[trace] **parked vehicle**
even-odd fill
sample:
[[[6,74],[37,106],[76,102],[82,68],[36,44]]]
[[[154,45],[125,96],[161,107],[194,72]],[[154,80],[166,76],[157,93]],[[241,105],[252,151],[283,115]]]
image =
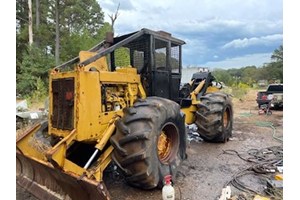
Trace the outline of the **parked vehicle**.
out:
[[[277,108],[282,108],[283,106],[283,84],[269,84],[266,91],[260,91],[257,93],[257,97],[256,101],[258,105],[259,109],[262,105],[268,105],[270,102],[271,109],[272,107]]]

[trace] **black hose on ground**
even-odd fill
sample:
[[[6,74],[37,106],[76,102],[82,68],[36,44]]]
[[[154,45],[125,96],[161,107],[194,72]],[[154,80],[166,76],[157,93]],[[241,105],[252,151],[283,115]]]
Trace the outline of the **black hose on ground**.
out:
[[[240,171],[234,175],[232,179],[226,183],[224,187],[230,184],[239,190],[253,195],[262,195],[261,192],[255,190],[251,188],[245,184],[239,179],[244,176],[251,175],[257,176],[266,182],[270,179],[268,175],[270,173],[274,173],[277,167],[283,166],[283,146],[272,146],[267,148],[257,149],[251,149],[246,152],[241,153],[235,150],[230,149],[226,150],[223,150],[223,154],[236,155],[241,159],[245,161],[254,164],[249,167]],[[278,199],[282,198],[282,191],[281,191],[273,187],[271,192],[267,190],[265,192],[273,198]]]

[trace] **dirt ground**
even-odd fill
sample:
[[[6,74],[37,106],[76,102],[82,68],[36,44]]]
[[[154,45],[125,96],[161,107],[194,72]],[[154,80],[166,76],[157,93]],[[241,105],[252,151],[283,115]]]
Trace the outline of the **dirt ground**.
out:
[[[176,195],[176,200],[213,200],[218,199],[221,194],[222,189],[227,182],[231,180],[234,174],[243,169],[249,167],[249,163],[238,158],[238,156],[225,154],[222,151],[230,149],[240,152],[244,152],[250,149],[259,149],[267,147],[282,145],[283,143],[273,138],[273,128],[260,126],[255,123],[271,122],[276,130],[275,137],[283,137],[283,111],[277,110],[272,110],[273,115],[258,115],[258,109],[255,100],[257,91],[251,89],[243,99],[233,99],[234,118],[233,131],[233,136],[229,142],[219,144],[203,142],[198,143],[194,141],[188,144],[187,153],[188,157],[183,163],[178,172],[174,186]],[[106,184],[113,200],[149,199],[154,200],[161,199],[161,190],[157,189],[148,191],[138,189],[128,186],[122,177],[113,177],[108,173],[106,180]],[[250,176],[243,179],[244,183],[257,190],[263,191],[265,185],[260,181]],[[26,199],[35,199],[22,190],[21,188],[17,187],[17,200]],[[231,186],[232,195],[237,195],[243,193]]]

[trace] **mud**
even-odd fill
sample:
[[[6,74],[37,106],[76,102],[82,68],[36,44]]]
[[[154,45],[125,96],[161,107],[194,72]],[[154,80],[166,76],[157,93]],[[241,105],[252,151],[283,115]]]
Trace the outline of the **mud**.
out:
[[[193,141],[188,145],[187,152],[188,158],[184,161],[177,174],[174,186],[176,195],[176,200],[215,200],[220,196],[222,189],[232,178],[234,174],[243,169],[249,167],[249,163],[233,155],[224,154],[222,150],[232,149],[241,152],[254,148],[258,149],[273,146],[283,145],[273,137],[273,129],[269,127],[263,127],[262,121],[272,123],[276,130],[275,137],[283,137],[283,111],[277,110],[272,110],[273,115],[258,115],[258,109],[255,101],[256,95],[256,91],[252,90],[242,99],[233,99],[234,111],[234,115],[233,136],[229,142],[216,144],[214,143],[200,142],[198,143]],[[157,189],[146,191],[134,188],[126,184],[122,177],[110,174],[106,174],[106,184],[113,200],[149,199],[154,200],[161,199],[161,190]],[[250,176],[246,176],[241,180],[246,184],[255,189],[262,191],[265,187],[264,183]],[[35,199],[22,190],[21,188],[17,187],[17,200],[26,199],[34,200]],[[232,195],[237,195],[243,193],[232,187]]]

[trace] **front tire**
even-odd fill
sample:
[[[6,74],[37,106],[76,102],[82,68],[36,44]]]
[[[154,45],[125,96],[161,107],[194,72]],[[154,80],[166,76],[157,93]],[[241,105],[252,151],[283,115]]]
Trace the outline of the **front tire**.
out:
[[[195,122],[198,127],[198,131],[200,135],[205,141],[212,142],[227,142],[232,135],[233,115],[231,98],[227,94],[219,92],[211,93],[206,94],[200,98],[201,102],[198,106],[199,107],[196,113],[196,120]]]
[[[186,158],[186,137],[184,120],[185,116],[180,111],[180,106],[176,103],[170,100],[158,97],[150,97],[143,100],[138,100],[132,107],[124,109],[124,117],[116,122],[117,131],[111,138],[111,142],[115,149],[111,157],[123,172],[128,183],[134,186],[145,189],[151,189],[163,185],[164,176],[171,174],[174,180],[178,167],[182,160]]]

